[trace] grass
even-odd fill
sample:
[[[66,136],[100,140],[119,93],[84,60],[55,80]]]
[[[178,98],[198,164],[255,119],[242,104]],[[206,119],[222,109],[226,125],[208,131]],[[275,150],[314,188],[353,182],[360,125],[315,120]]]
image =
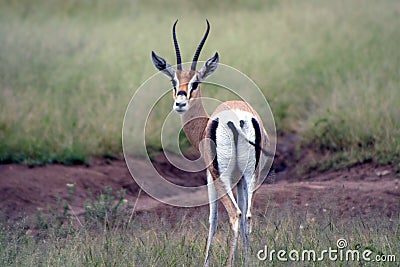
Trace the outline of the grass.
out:
[[[400,147],[400,76],[398,44],[400,40],[400,7],[397,1],[340,1],[332,2],[310,1],[251,1],[244,3],[225,1],[199,1],[183,4],[176,1],[169,2],[121,1],[116,2],[67,0],[60,3],[44,0],[38,2],[1,0],[0,8],[0,162],[24,162],[30,164],[52,162],[76,163],[83,162],[90,156],[121,155],[121,129],[125,109],[136,88],[155,72],[150,60],[150,51],[154,50],[171,62],[175,61],[170,32],[173,21],[179,17],[178,35],[184,60],[190,60],[205,26],[204,19],[208,18],[212,25],[211,34],[200,58],[205,59],[218,50],[222,63],[233,66],[251,77],[260,87],[269,101],[275,116],[278,132],[294,131],[301,136],[301,147],[307,147],[324,155],[340,159],[338,164],[362,162],[369,159],[384,164],[398,164]],[[158,139],[154,137],[148,146],[159,147]],[[170,105],[166,105],[165,113],[169,112]]]
[[[62,225],[54,223],[38,230],[27,229],[23,221],[18,223],[2,223],[0,227],[0,262],[2,266],[173,266],[202,266],[207,233],[207,219],[206,209],[188,210],[167,210],[160,213],[148,212],[133,215],[133,219],[128,221],[129,213],[119,214],[119,226],[106,227],[107,218],[93,226],[93,221],[88,220],[79,225],[73,217]],[[367,249],[371,250],[373,260],[376,255],[394,255],[399,258],[400,244],[398,223],[387,218],[363,220],[355,218],[344,223],[337,223],[329,214],[316,218],[310,218],[309,213],[270,210],[256,213],[253,229],[251,247],[251,258],[255,266],[264,266],[271,263],[275,266],[286,266],[287,262],[279,262],[275,256],[273,261],[259,261],[256,257],[257,252],[264,248],[289,251],[293,249],[299,251],[313,249],[319,253],[325,249],[336,249],[336,241],[340,238],[346,239],[349,249],[356,249],[361,252]],[[223,215],[214,242],[211,259],[211,266],[224,266],[228,255],[230,230]],[[327,257],[322,261],[290,262],[290,266],[358,266],[359,262],[331,261]],[[364,261],[362,266],[390,266],[395,262],[369,263]],[[241,253],[241,245],[239,245],[237,260],[239,266],[244,262]]]
[[[204,252],[208,230],[208,207],[199,207],[190,209],[182,208],[163,208],[158,210],[135,212],[136,203],[130,203],[126,200],[124,190],[114,192],[110,187],[106,187],[103,192],[96,195],[89,192],[89,199],[82,204],[82,208],[72,206],[75,190],[75,184],[67,184],[69,194],[67,198],[61,201],[46,214],[38,210],[36,217],[19,218],[12,221],[0,219],[0,266],[187,266],[201,266],[204,259]],[[251,258],[252,266],[287,266],[288,262],[292,266],[369,266],[396,266],[399,260],[400,242],[399,214],[393,214],[389,217],[383,216],[379,217],[359,214],[353,210],[345,216],[338,214],[340,209],[334,204],[323,200],[318,207],[305,206],[299,211],[287,206],[276,208],[269,205],[270,201],[266,200],[265,210],[258,208],[253,211],[253,227],[251,243]],[[337,242],[340,238],[347,241],[346,249],[357,250],[361,254],[366,250],[371,251],[370,260],[379,257],[386,257],[386,262],[348,261],[344,258],[331,261],[326,253],[323,260],[314,260],[282,262],[275,256],[271,259],[258,260],[257,255],[260,250],[268,249],[268,254],[273,250],[298,251],[300,258],[304,250],[315,250],[317,259],[322,251],[330,248],[337,249]],[[226,212],[222,211],[220,216],[218,229],[214,238],[211,256],[211,266],[225,266],[228,255],[231,232]],[[236,261],[239,267],[243,265],[242,246],[239,241]],[[73,210],[84,210],[79,215]]]
[[[90,199],[83,204],[83,212],[78,216],[70,206],[73,201],[75,188],[74,184],[67,184],[69,195],[65,200],[60,200],[59,205],[52,208],[50,213],[44,215],[39,209],[35,219],[28,217],[11,221],[0,220],[0,266],[185,266],[202,266],[208,229],[207,206],[189,209],[181,208],[171,208],[149,211],[135,212],[136,203],[127,203],[124,190],[115,192],[108,186],[98,195],[89,194]],[[327,253],[323,260],[290,261],[291,266],[370,266],[394,266],[399,261],[400,241],[399,214],[389,217],[373,217],[350,212],[345,218],[339,215],[335,204],[322,201],[320,207],[314,208],[306,206],[300,211],[294,211],[289,207],[274,208],[269,206],[267,201],[265,210],[258,209],[253,212],[253,228],[251,244],[251,260],[254,266],[286,266],[289,262],[282,262],[275,256],[271,259],[258,260],[257,253],[268,248],[267,256],[272,250],[299,251],[300,258],[304,250],[315,250],[318,259],[324,249],[337,249],[337,240],[344,239],[348,242],[346,249],[357,250],[361,254],[366,250],[371,251],[370,259],[386,256],[386,262],[348,261],[344,258],[330,261]],[[211,266],[225,266],[228,255],[231,231],[226,212],[221,212],[218,229],[214,238],[211,260]],[[239,266],[243,265],[242,247],[240,243],[236,260]]]

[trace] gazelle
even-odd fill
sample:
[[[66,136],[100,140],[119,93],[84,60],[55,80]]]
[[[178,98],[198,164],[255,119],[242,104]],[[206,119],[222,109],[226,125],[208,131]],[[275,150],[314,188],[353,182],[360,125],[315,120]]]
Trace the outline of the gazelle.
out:
[[[196,66],[200,53],[209,33],[210,27],[207,19],[207,29],[195,53],[190,70],[182,69],[182,62],[178,42],[176,36],[176,28],[177,20],[174,24],[172,32],[178,66],[176,70],[162,58],[152,51],[152,61],[155,67],[171,79],[173,87],[174,110],[181,115],[184,132],[191,144],[199,150],[208,164],[207,169],[207,176],[210,213],[209,218],[209,231],[205,255],[204,267],[209,265],[210,251],[214,234],[217,226],[218,216],[218,210],[217,206],[219,198],[227,210],[233,232],[231,240],[229,256],[227,264],[231,266],[234,262],[239,230],[243,241],[245,262],[249,252],[249,241],[251,229],[251,209],[257,184],[259,178],[261,153],[268,140],[261,120],[258,114],[250,105],[243,101],[228,101],[219,105],[212,115],[208,115],[203,105],[201,97],[201,83],[218,68],[219,56],[216,52],[213,57],[209,58],[198,72]],[[237,199],[233,193],[233,186],[237,186]]]

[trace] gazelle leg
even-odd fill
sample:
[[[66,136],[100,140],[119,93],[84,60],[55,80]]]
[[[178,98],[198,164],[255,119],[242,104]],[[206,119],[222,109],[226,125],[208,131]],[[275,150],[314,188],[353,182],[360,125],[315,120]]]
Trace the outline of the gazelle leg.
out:
[[[250,175],[245,175],[244,179],[246,180],[246,184],[248,185],[247,192],[247,202],[248,204],[247,209],[245,214],[246,218],[250,219],[252,215],[251,212],[251,208],[253,203],[256,183],[256,176],[254,173]]]
[[[237,207],[237,203],[232,201],[232,200],[226,193],[221,199],[221,201],[224,205],[227,211],[229,216],[232,229],[232,236],[230,244],[230,250],[228,259],[227,264],[227,266],[233,266],[235,257],[235,254],[239,232],[239,226],[242,214],[240,210],[235,207]]]
[[[238,194],[238,203],[241,210],[243,214],[245,214],[247,210],[248,204],[248,199],[247,184],[245,180],[246,179],[241,179],[237,186]],[[240,232],[242,239],[244,250],[244,254],[245,266],[247,263],[247,261],[249,249],[249,234],[246,230],[247,224],[247,217],[245,216],[241,216]]]
[[[224,173],[218,179],[214,180],[214,185],[218,195],[222,197],[220,199],[227,211],[229,217],[232,230],[232,237],[230,241],[230,250],[228,259],[227,266],[233,266],[235,257],[235,254],[239,232],[240,220],[241,220],[242,212],[239,207],[236,201],[232,191],[232,185],[236,184],[235,179],[238,175],[234,172],[230,173],[229,171],[224,170],[220,172]],[[226,174],[229,173],[229,175]]]
[[[246,204],[247,198],[248,197],[244,195],[244,183],[243,185],[244,180],[240,180],[237,185],[237,202],[239,207],[243,214],[244,213],[245,213],[247,209]],[[242,237],[243,239],[244,234],[244,230],[243,225],[244,227],[244,222],[243,218],[246,218],[242,216],[241,217],[240,230],[240,234]]]
[[[256,177],[254,174],[244,175],[244,180],[246,181],[246,185],[248,185],[247,190],[245,190],[245,194],[247,199],[247,208],[243,215],[245,218],[244,234],[246,237],[247,244],[246,242],[245,246],[245,263],[248,264],[248,258],[250,247],[250,237],[252,229],[252,217],[251,210],[253,203],[255,191],[255,187]]]
[[[209,219],[209,232],[207,242],[204,266],[209,266],[210,252],[211,247],[213,238],[214,235],[217,227],[218,219],[218,207],[217,192],[215,188],[211,174],[207,171],[208,192],[209,200],[209,206],[210,210]]]

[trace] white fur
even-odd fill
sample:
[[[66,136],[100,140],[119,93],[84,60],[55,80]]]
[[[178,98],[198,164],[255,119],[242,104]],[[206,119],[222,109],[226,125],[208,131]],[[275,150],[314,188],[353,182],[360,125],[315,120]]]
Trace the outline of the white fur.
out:
[[[188,84],[188,88],[189,94],[190,96],[190,92],[193,90],[192,86],[194,82],[198,81],[198,79],[197,75],[194,75],[191,79]]]
[[[217,192],[215,188],[213,179],[211,173],[207,170],[207,184],[209,200],[209,206],[210,210],[209,219],[209,232],[207,242],[205,261],[205,265],[209,265],[209,260],[210,254],[209,254],[213,238],[214,235],[217,227],[218,219],[218,197]]]
[[[253,145],[249,144],[247,140],[255,142],[255,133],[251,119],[255,116],[248,112],[240,110],[227,110],[216,115],[213,119],[218,118],[219,122],[216,132],[216,147],[219,172],[223,183],[227,189],[232,187],[231,180],[231,176],[235,169],[237,167],[241,174],[246,174],[254,173],[256,160],[255,157],[255,149]],[[233,132],[226,124],[231,121],[239,133],[238,138],[237,148],[235,148]],[[240,120],[244,121],[243,129],[240,126]]]
[[[176,85],[175,88],[176,89],[180,88],[179,87],[179,80],[176,74],[176,72],[175,72],[173,80],[174,80]]]

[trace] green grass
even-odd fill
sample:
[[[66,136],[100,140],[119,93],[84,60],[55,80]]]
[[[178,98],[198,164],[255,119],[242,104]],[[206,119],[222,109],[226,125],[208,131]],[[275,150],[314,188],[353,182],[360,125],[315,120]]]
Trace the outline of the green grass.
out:
[[[119,227],[105,227],[106,223],[100,224],[94,229],[90,223],[85,223],[81,226],[72,218],[61,226],[54,224],[37,231],[26,229],[24,222],[9,224],[4,222],[0,227],[0,265],[5,266],[167,266],[201,266],[204,258],[204,251],[207,234],[207,218],[206,209],[198,209],[197,213],[192,210],[173,210],[175,211],[154,212],[134,214],[133,219],[127,224],[129,214],[117,218],[124,223]],[[257,260],[256,253],[267,245],[269,249],[289,251],[293,249],[299,251],[312,249],[319,253],[325,249],[336,249],[336,242],[340,237],[347,240],[349,249],[357,249],[361,252],[366,249],[372,250],[371,258],[377,255],[395,255],[398,263],[400,247],[398,218],[391,222],[388,218],[363,220],[355,218],[345,223],[336,223],[330,216],[311,218],[309,213],[296,213],[272,210],[256,213],[251,242],[251,259],[255,266],[271,265],[270,260],[262,261]],[[211,266],[224,266],[228,255],[230,231],[226,216],[222,216],[213,244]],[[290,262],[290,266],[358,266],[358,262],[330,261],[326,256],[324,261],[311,262]],[[395,263],[368,263],[364,262],[362,266],[395,266]],[[243,262],[240,244],[236,259],[240,267]],[[275,256],[272,266],[287,266],[288,262],[279,262]]]
[[[61,201],[46,214],[39,210],[36,217],[27,217],[10,221],[0,218],[0,266],[185,266],[201,266],[204,259],[204,252],[208,230],[208,207],[199,207],[190,209],[180,208],[163,208],[159,210],[135,212],[136,204],[126,201],[124,191],[113,192],[112,187],[106,187],[103,192],[96,195],[90,193],[90,199],[84,202],[83,207],[70,207],[74,197],[75,186],[67,184],[69,197]],[[370,259],[375,259],[376,255],[394,255],[396,262],[382,263],[361,261],[364,266],[394,266],[399,262],[400,240],[399,214],[394,214],[390,217],[376,217],[350,212],[345,216],[338,214],[340,208],[323,200],[318,208],[304,207],[299,211],[287,206],[272,208],[266,199],[265,210],[258,209],[253,212],[253,229],[251,243],[251,258],[252,266],[264,266],[271,263],[275,266],[287,266],[288,262],[280,262],[276,256],[271,260],[259,261],[256,254],[267,246],[269,251],[273,250],[298,251],[300,256],[303,250],[315,250],[318,259],[322,251],[330,248],[336,249],[337,239],[345,239],[348,245],[346,249],[357,250],[361,253],[367,249],[371,251]],[[220,212],[219,225],[214,239],[211,257],[211,266],[225,266],[228,255],[231,232],[226,212]],[[326,254],[324,260],[289,262],[291,266],[359,266],[359,262],[342,260],[330,261]],[[243,257],[241,243],[239,243],[236,260],[239,266],[243,265]],[[85,211],[77,218],[76,209]]]
[[[35,1],[2,1],[0,8],[0,162],[59,162],[70,163],[83,162],[90,156],[121,155],[121,131],[124,112],[133,92],[155,72],[150,60],[150,51],[155,50],[171,62],[175,61],[170,31],[173,21],[179,17],[178,34],[184,61],[190,60],[205,26],[204,18],[208,18],[212,24],[211,34],[200,58],[205,59],[217,51],[221,54],[221,62],[237,68],[252,78],[260,87],[270,103],[275,116],[278,132],[295,131],[301,136],[301,145],[331,157],[340,158],[339,162],[362,162],[369,159],[385,164],[397,164],[400,160],[400,54],[397,47],[400,42],[400,7],[397,1],[301,1],[264,1],[256,0],[244,3],[225,1],[197,1],[190,3],[156,1],[151,3],[143,1],[84,1],[68,0],[61,3],[47,0]],[[155,147],[160,146],[155,137],[149,145]]]

